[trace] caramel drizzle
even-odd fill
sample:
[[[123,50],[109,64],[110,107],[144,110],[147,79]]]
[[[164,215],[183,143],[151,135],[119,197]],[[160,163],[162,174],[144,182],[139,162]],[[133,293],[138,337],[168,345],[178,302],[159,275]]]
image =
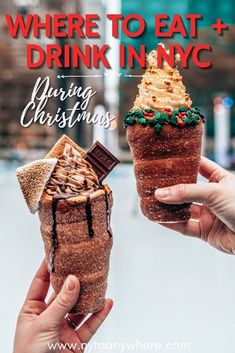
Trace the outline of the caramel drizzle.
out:
[[[93,170],[91,166],[81,155],[81,154],[70,145],[66,143],[62,156],[60,157],[48,183],[47,183],[45,191],[51,196],[59,194],[71,194],[75,193],[85,196],[89,193],[87,191],[91,192],[99,188],[99,182],[97,176]]]

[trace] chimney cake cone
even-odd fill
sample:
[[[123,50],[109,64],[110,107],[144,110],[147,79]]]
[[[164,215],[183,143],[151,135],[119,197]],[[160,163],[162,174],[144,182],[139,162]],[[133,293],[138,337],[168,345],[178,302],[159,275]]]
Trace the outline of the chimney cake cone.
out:
[[[201,151],[201,144],[204,118],[197,107],[191,107],[191,101],[182,82],[182,78],[177,68],[171,68],[165,61],[162,69],[156,67],[157,63],[157,50],[153,50],[148,56],[147,61],[147,68],[139,85],[139,93],[136,98],[133,108],[125,114],[124,121],[124,125],[127,129],[126,135],[133,159],[138,193],[140,197],[141,208],[144,215],[150,220],[160,222],[176,222],[187,221],[190,217],[190,204],[176,205],[170,205],[164,204],[156,200],[154,193],[156,189],[182,183],[196,183]]]
[[[70,312],[77,314],[86,314],[99,311],[104,304],[109,266],[109,261],[112,244],[112,234],[110,226],[110,219],[112,204],[112,193],[109,187],[100,183],[90,163],[85,160],[85,152],[65,135],[56,144],[43,161],[57,162],[46,183],[38,205],[39,216],[41,223],[41,232],[44,243],[46,258],[52,286],[56,293],[59,292],[66,278],[70,274],[77,276],[80,281],[81,290],[78,302]],[[22,188],[23,190],[22,179],[18,176]],[[27,178],[33,178],[33,174]]]

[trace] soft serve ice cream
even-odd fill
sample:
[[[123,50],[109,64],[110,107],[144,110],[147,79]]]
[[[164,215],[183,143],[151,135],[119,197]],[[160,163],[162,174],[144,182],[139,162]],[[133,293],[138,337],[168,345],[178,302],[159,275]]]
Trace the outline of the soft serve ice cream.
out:
[[[189,94],[186,93],[185,87],[182,81],[182,77],[179,72],[177,68],[171,68],[165,60],[164,63],[163,68],[157,68],[157,50],[152,50],[147,57],[147,68],[144,74],[141,82],[138,86],[139,92],[134,103],[133,110],[142,109],[152,109],[156,111],[159,110],[168,109],[173,110],[180,106],[190,107],[192,103]]]

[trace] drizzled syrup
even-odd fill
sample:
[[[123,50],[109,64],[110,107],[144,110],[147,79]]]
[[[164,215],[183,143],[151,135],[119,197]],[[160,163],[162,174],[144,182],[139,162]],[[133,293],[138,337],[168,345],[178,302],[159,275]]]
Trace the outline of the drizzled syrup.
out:
[[[105,198],[106,208],[107,224],[107,231],[110,237],[112,237],[112,231],[110,225],[110,215],[109,200],[109,196],[105,187],[104,185],[103,188],[103,189],[105,193]]]
[[[59,194],[53,196],[52,205],[52,218],[53,222],[52,226],[51,243],[51,248],[49,256],[48,265],[49,269],[52,273],[55,272],[54,259],[55,261],[55,255],[58,245],[57,234],[57,230],[56,228],[57,224],[56,217],[58,201],[62,199],[67,199],[78,196],[76,195],[78,194]],[[88,227],[88,232],[89,238],[93,238],[94,234],[92,218],[91,200],[90,196],[87,196],[87,199],[85,207],[87,221]],[[105,195],[106,212],[107,218],[107,231],[110,237],[112,237],[112,231],[110,227],[110,217],[109,200],[109,196],[105,187],[106,186],[102,186],[103,191],[104,189]],[[87,182],[85,179],[84,183],[84,187],[87,188]]]
[[[60,199],[53,198],[52,205],[52,216],[53,222],[52,226],[51,243],[51,248],[49,256],[48,265],[51,272],[55,272],[54,262],[55,254],[57,247],[58,243],[57,241],[56,222],[56,216],[57,204],[59,200]]]
[[[51,248],[48,261],[48,265],[49,269],[52,273],[55,272],[54,259],[55,261],[55,255],[58,245],[57,234],[56,225],[57,227],[56,217],[58,201],[61,199],[66,199],[77,196],[74,194],[58,194],[60,195],[55,195],[53,196],[52,205],[52,223],[51,244]]]
[[[87,200],[85,208],[86,209],[86,213],[88,228],[88,234],[90,238],[92,238],[94,234],[93,228],[92,225],[92,218],[91,201],[90,196],[87,196]]]

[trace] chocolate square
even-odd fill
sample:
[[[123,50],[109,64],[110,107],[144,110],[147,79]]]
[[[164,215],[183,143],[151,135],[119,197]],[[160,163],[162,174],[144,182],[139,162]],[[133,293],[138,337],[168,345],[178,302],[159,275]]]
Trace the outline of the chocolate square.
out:
[[[98,141],[96,141],[90,149],[89,149],[84,158],[91,164],[93,169],[97,175],[100,182],[104,180],[104,179],[110,172],[120,161],[108,150]]]

